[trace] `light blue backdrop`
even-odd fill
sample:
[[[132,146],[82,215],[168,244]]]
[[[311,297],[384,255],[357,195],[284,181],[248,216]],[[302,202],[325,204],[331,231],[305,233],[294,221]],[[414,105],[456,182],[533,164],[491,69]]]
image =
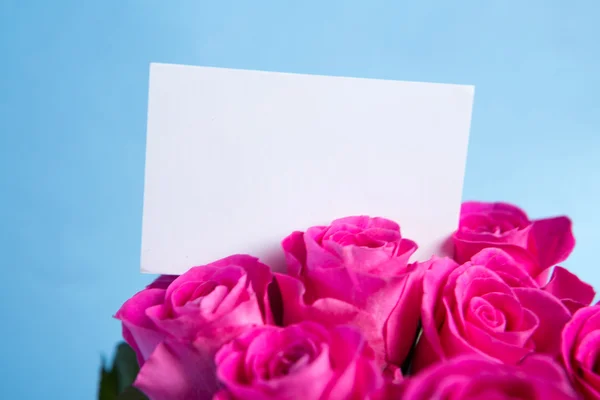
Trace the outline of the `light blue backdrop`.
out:
[[[597,244],[599,239],[600,103],[598,1],[531,0],[413,1],[168,1],[148,0],[48,1],[1,0],[0,5],[0,256],[2,271],[0,349],[0,399],[94,399],[100,356],[110,353],[120,334],[119,324],[110,317],[123,301],[150,280],[138,273],[142,203],[148,67],[151,61],[335,75],[473,84],[477,86],[464,198],[518,202],[535,217],[566,213],[574,218],[578,247],[567,265],[600,288]]]

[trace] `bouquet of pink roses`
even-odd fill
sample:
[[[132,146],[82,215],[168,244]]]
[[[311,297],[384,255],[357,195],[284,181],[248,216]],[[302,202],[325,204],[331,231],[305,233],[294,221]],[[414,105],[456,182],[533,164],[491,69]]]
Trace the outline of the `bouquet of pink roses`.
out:
[[[276,273],[253,256],[236,255],[203,266],[195,267],[180,276],[162,276],[122,305],[115,317],[122,321],[124,339],[136,353],[140,369],[133,385],[154,400],[231,399],[295,399],[299,400],[368,399],[600,399],[600,304],[590,306],[596,294],[591,286],[557,264],[566,259],[575,245],[569,218],[561,217],[531,221],[523,211],[507,203],[463,203],[459,228],[453,235],[454,259],[437,257],[410,263],[418,244],[401,236],[399,224],[383,218],[349,217],[287,236],[282,242],[288,273]]]

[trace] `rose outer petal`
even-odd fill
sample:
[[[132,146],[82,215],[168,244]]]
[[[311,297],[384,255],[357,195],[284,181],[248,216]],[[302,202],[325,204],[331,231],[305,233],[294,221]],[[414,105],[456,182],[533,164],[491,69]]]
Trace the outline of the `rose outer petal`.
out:
[[[532,233],[532,243],[538,258],[538,263],[541,269],[545,269],[553,266],[566,260],[573,250],[575,246],[575,239],[572,230],[572,222],[568,217],[564,216],[537,220],[533,222]]]
[[[458,264],[449,258],[443,258],[441,259],[433,259],[425,263],[426,270],[424,274],[423,283],[423,293],[421,310],[422,334],[417,346],[413,362],[413,370],[418,371],[436,361],[445,357],[439,334],[438,329],[445,319],[443,308],[438,306],[444,287],[450,273],[458,267]]]
[[[588,333],[588,334],[582,337],[582,338],[575,353],[575,359],[583,366],[592,371],[595,369],[600,361],[600,329]]]
[[[557,299],[553,296],[539,289],[525,288],[513,288],[523,307],[532,311],[539,319],[539,328],[533,333],[532,337],[536,345],[535,349],[537,353],[544,353],[552,356],[556,356],[560,354],[561,338],[561,331],[566,324],[571,318],[571,314],[567,308]]]
[[[157,327],[146,314],[146,309],[160,304],[164,301],[165,293],[163,289],[146,289],[136,294],[122,305],[115,315],[115,317],[123,322],[123,337],[136,353],[138,363],[142,365],[166,335],[158,331]]]
[[[441,399],[456,400],[464,398],[499,399],[507,398],[516,399],[548,399],[575,400],[579,398],[577,393],[570,387],[568,380],[561,368],[550,357],[536,356],[527,357],[519,366],[514,366],[503,364],[483,358],[468,356],[459,357],[448,361],[435,364],[410,378],[402,383],[401,398],[408,400],[420,400]]]
[[[360,309],[353,305],[334,298],[325,298],[319,299],[310,304],[305,303],[304,297],[305,291],[303,283],[299,280],[284,274],[274,274],[281,291],[282,301],[284,305],[283,318],[284,326],[306,321],[313,321],[331,327],[338,325],[350,325],[359,329],[373,348],[379,363],[383,364],[385,360],[385,345],[382,327],[378,325],[372,314]]]
[[[287,269],[288,274],[296,277],[302,274],[303,265],[306,265],[306,246],[304,240],[304,232],[296,231],[289,235],[288,237],[284,238],[281,244],[285,254]]]
[[[573,313],[583,307],[590,305],[595,296],[595,291],[592,286],[582,281],[574,274],[562,267],[556,266],[549,281],[543,289],[545,291],[553,295],[562,301],[569,310]]]
[[[600,385],[595,385],[597,382],[598,374],[586,367],[576,360],[577,353],[582,340],[587,335],[596,330],[600,330],[600,302],[594,306],[584,307],[577,311],[562,332],[562,342],[561,351],[562,359],[566,370],[571,380],[584,395],[586,399],[596,399],[600,398]]]
[[[346,326],[340,326],[332,330],[331,335],[331,347],[330,351],[333,359],[338,365],[337,369],[341,371],[323,397],[329,400],[362,399],[367,399],[369,394],[383,387],[384,381],[382,375],[375,365],[372,350],[365,339],[358,330],[352,329]]]
[[[164,340],[155,350],[140,370],[133,385],[142,391],[150,398],[154,400],[191,399],[210,399],[215,392],[219,389],[215,373],[215,368],[213,358],[215,349],[208,346],[206,341],[199,346],[172,340]]]
[[[422,263],[417,263],[410,266],[406,273],[406,281],[400,297],[385,325],[383,332],[386,344],[387,361],[396,365],[402,365],[409,353],[416,338],[420,318],[421,308],[421,302],[423,294],[423,278],[428,264]]]

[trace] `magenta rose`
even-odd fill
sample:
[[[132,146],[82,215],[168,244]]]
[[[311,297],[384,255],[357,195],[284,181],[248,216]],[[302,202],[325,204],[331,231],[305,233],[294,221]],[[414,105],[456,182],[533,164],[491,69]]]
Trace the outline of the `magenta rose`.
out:
[[[338,325],[350,325],[359,329],[375,352],[377,363],[383,366],[386,362],[384,337],[381,322],[372,314],[351,304],[338,299],[330,298],[321,298],[308,305],[304,300],[306,290],[304,284],[298,279],[288,275],[280,274],[274,274],[280,290],[283,311],[282,320],[284,327],[304,321],[313,321],[328,327],[334,327]],[[413,331],[408,335],[409,340],[415,332]]]
[[[476,355],[514,365],[530,353],[543,353],[556,358],[560,351],[561,330],[571,317],[571,313],[559,299],[540,288],[530,275],[506,253],[499,249],[490,248],[481,251],[468,262],[460,266],[448,258],[432,260],[430,268],[426,271],[423,283],[422,317],[423,333],[418,343],[413,365],[417,371],[437,361],[444,360],[463,355]]]
[[[402,238],[399,225],[387,219],[362,216],[338,219],[329,226],[312,227],[305,232],[294,232],[282,242],[286,257],[289,275],[302,283],[277,276],[284,297],[284,319],[289,323],[305,319],[308,311],[320,322],[344,320],[357,326],[371,339],[379,338],[380,343],[371,342],[379,359],[386,358],[389,362],[400,365],[407,356],[417,332],[424,269],[418,264],[407,264],[417,247],[413,241]]]
[[[331,399],[367,399],[383,386],[383,378],[373,359],[374,355],[359,331],[349,327],[338,326],[332,330],[310,321],[282,328],[273,326],[260,326],[244,333],[220,349],[216,356],[217,375],[224,388],[215,398],[220,399],[253,399],[257,400],[280,399],[324,400]]]
[[[168,338],[190,342],[199,337],[216,338],[221,341],[227,340],[245,327],[264,324],[268,315],[266,298],[267,286],[272,280],[270,269],[253,257],[242,255],[229,257],[205,266],[195,267],[178,277],[160,277],[156,281],[124,303],[115,316],[122,321],[124,338],[135,351],[141,366],[149,358],[159,344]]]
[[[570,385],[568,380],[563,371],[551,358],[537,355],[528,357],[517,366],[503,364],[483,358],[471,356],[461,357],[433,365],[415,376],[405,381],[402,385],[401,396],[396,397],[407,400],[428,400],[432,399],[459,400],[479,399],[510,400],[575,400],[580,398]]]
[[[545,281],[548,273],[547,269],[565,260],[573,250],[575,243],[570,219],[564,216],[546,219],[530,220],[525,212],[516,206],[506,203],[464,202],[461,208],[459,228],[453,237],[455,248],[455,260],[459,263],[467,262],[470,258],[484,248],[494,247],[503,249],[516,258],[522,258],[527,260],[526,265],[531,275],[537,278],[541,273],[540,282]]]
[[[569,376],[577,388],[583,393],[586,400],[600,400],[600,302],[596,305],[581,309],[574,314],[573,318],[565,327],[562,334],[562,356],[565,367]]]

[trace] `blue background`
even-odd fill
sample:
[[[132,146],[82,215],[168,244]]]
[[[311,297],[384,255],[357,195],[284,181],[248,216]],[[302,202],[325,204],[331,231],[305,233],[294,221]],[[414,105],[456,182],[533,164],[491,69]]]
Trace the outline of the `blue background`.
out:
[[[473,84],[477,85],[465,186],[465,199],[509,200],[522,206],[534,217],[566,213],[573,218],[579,245],[566,265],[600,288],[597,252],[600,193],[597,175],[600,170],[599,47],[600,27],[596,20],[600,7],[596,0],[563,1],[538,0],[408,1],[160,1],[156,0],[50,1],[0,0],[0,260],[2,271],[0,349],[0,399],[94,399],[101,354],[109,355],[120,336],[120,325],[110,318],[123,301],[151,279],[138,273],[139,267],[148,71],[150,61],[320,74]]]

